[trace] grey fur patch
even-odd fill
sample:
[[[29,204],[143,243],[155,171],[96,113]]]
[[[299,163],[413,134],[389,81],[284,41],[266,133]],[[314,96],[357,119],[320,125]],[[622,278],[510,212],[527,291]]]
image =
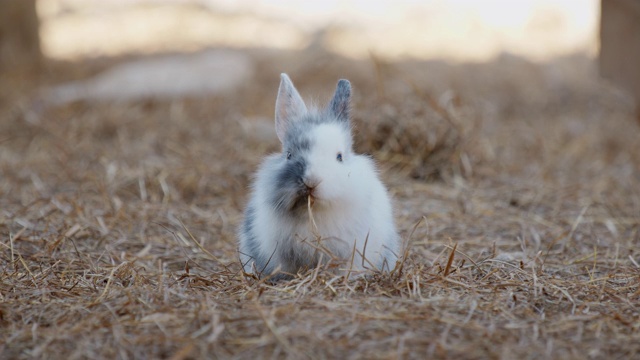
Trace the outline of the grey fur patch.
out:
[[[285,139],[284,147],[285,151],[289,151],[294,155],[302,155],[311,149],[312,142],[305,131],[298,126],[292,126]]]
[[[303,179],[306,169],[306,162],[298,155],[289,160],[284,160],[280,167],[277,171],[274,179],[273,190],[270,195],[270,202],[274,209],[283,214],[295,215],[296,211],[306,200],[307,191],[303,181]]]
[[[266,267],[268,259],[263,256],[260,251],[260,245],[254,233],[254,224],[256,216],[256,208],[250,203],[245,212],[244,220],[241,229],[242,234],[246,240],[243,247],[240,250],[243,254],[250,258],[255,264],[256,269],[260,271],[262,268]],[[243,268],[247,264],[242,264]]]

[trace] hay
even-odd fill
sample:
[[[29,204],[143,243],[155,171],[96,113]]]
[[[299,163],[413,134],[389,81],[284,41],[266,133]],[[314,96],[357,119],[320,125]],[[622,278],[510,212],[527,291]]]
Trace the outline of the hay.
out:
[[[438,100],[426,89],[417,84],[410,75],[392,64],[382,64],[378,59],[373,58],[376,70],[378,88],[376,97],[368,97],[362,106],[364,110],[355,121],[358,125],[360,138],[358,150],[367,153],[376,153],[380,161],[385,163],[388,170],[413,179],[431,180],[449,177],[455,173],[460,174],[460,160],[468,156],[464,153],[465,134],[458,117],[462,109],[459,97],[452,91],[445,92]]]
[[[640,257],[640,142],[629,99],[596,80],[591,60],[578,56],[540,65],[506,57],[489,64],[451,65],[436,63],[390,63],[378,73],[375,61],[360,63],[314,54],[281,54],[253,52],[263,77],[232,94],[214,98],[110,104],[77,103],[51,110],[34,107],[30,91],[12,92],[20,78],[0,77],[3,98],[0,125],[0,347],[2,358],[414,358],[437,357],[468,358],[634,358],[640,354]],[[355,91],[354,111],[359,145],[377,157],[395,200],[398,226],[409,247],[402,265],[390,275],[375,275],[346,281],[331,272],[314,269],[278,284],[243,277],[235,251],[235,229],[246,201],[249,178],[263,154],[278,148],[277,142],[252,143],[241,122],[271,116],[279,71],[293,59],[312,59],[290,74],[303,93],[329,94],[338,76],[352,78]],[[90,64],[49,64],[55,71],[40,82],[91,71]]]

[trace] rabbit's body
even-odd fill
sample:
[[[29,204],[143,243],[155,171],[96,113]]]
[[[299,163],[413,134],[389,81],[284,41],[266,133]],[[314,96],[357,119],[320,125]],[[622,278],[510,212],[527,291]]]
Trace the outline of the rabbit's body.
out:
[[[342,269],[353,270],[375,269],[388,271],[394,267],[400,250],[399,238],[395,230],[390,199],[384,186],[379,179],[373,162],[369,157],[353,153],[348,113],[348,104],[350,97],[350,84],[342,79],[327,111],[308,110],[287,76],[283,75],[276,107],[276,128],[283,147],[283,153],[268,156],[258,170],[252,193],[239,234],[239,253],[245,272],[270,275],[275,272],[296,273],[299,269],[315,267],[320,260],[325,262],[333,258],[343,260]],[[308,201],[312,201],[310,215]]]

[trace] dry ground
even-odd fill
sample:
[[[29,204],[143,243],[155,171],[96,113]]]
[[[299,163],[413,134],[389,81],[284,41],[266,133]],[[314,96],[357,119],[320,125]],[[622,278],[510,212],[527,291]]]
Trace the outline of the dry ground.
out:
[[[444,358],[639,358],[640,349],[640,127],[634,122],[630,99],[598,80],[594,63],[580,54],[539,65],[506,55],[488,64],[453,65],[437,62],[384,63],[376,60],[354,62],[318,52],[282,53],[252,51],[258,69],[255,81],[226,96],[112,104],[80,102],[48,110],[33,100],[36,86],[86,76],[106,67],[112,60],[79,64],[48,64],[43,76],[18,71],[0,78],[0,357],[5,358]],[[278,148],[270,129],[279,72],[287,71],[303,94],[327,99],[340,76],[351,79],[355,89],[354,112],[359,150],[375,155],[395,201],[398,226],[404,239],[409,239],[408,258],[391,276],[378,275],[347,282],[324,271],[301,274],[295,280],[272,285],[242,276],[236,255],[234,230],[240,221],[251,173],[263,155]]]

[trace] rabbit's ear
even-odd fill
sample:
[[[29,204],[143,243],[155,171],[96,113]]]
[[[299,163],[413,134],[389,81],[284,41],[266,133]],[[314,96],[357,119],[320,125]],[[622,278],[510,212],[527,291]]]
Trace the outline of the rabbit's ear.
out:
[[[349,81],[341,78],[338,82],[335,93],[329,105],[329,112],[337,118],[338,120],[347,122],[349,121],[350,111],[351,85]]]
[[[290,126],[291,122],[303,115],[308,111],[304,102],[288,76],[284,73],[282,73],[278,94],[276,102],[275,121],[276,133],[281,142],[284,143],[285,136]]]

